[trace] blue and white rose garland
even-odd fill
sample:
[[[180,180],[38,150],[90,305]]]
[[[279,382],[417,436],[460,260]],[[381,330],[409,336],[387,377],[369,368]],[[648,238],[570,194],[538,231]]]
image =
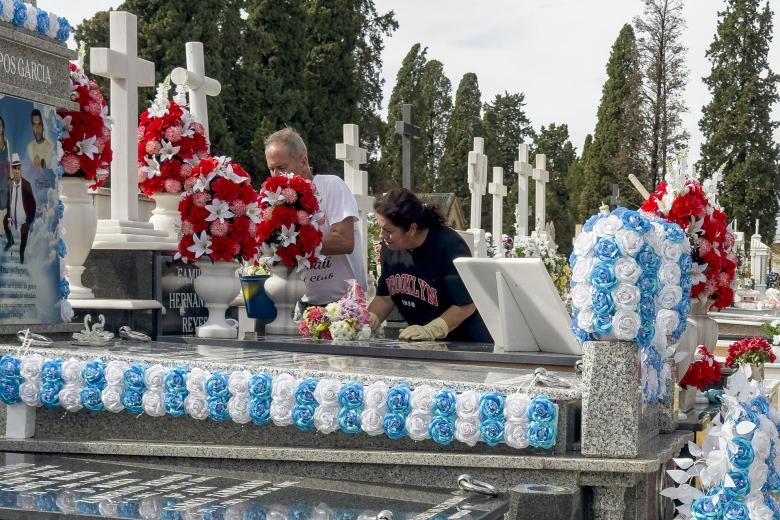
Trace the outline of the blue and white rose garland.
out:
[[[635,342],[642,350],[642,381],[644,401],[652,404],[670,398],[667,382],[671,377],[671,369],[666,360],[673,354],[667,344],[667,335],[678,339],[685,329],[687,316],[690,311],[691,269],[690,245],[682,229],[675,224],[623,208],[617,208],[610,213],[606,207],[586,221],[581,233],[576,237],[570,261],[571,268],[572,330],[580,343],[591,340],[618,340]]]
[[[441,445],[448,445],[455,440],[472,446],[481,441],[492,447],[502,443],[514,448],[553,448],[558,435],[558,406],[545,395],[532,396],[524,393],[503,394],[496,391],[481,393],[469,390],[460,393],[451,388],[436,389],[426,384],[413,388],[406,384],[391,386],[382,381],[364,385],[356,381],[343,383],[332,379],[298,379],[287,373],[272,376],[267,373],[208,371],[200,368],[170,367],[121,361],[45,359],[38,353],[21,356],[5,355],[0,360],[0,399],[7,404],[23,403],[32,407],[63,408],[71,413],[79,410],[142,413],[155,417],[188,415],[198,420],[231,421],[241,424],[293,426],[304,432],[314,430],[325,434],[340,431],[347,434],[384,435],[393,440],[408,437],[416,441],[431,439]]]
[[[0,0],[0,19],[17,27],[24,28],[41,36],[48,37],[64,44],[69,38],[72,28],[67,19],[34,6],[20,0]]]
[[[61,161],[63,154],[62,141],[63,129],[61,119],[58,115],[55,117],[56,123],[57,151],[56,188],[60,196],[56,208],[57,220],[56,237],[58,241],[58,249],[59,267],[60,275],[58,289],[58,300],[56,304],[60,309],[60,315],[63,322],[70,322],[74,315],[71,304],[68,300],[70,293],[69,283],[66,276],[68,272],[65,258],[67,254],[67,249],[63,238],[66,232],[62,223],[65,208],[61,198],[62,194],[60,180],[64,174],[64,170]]]

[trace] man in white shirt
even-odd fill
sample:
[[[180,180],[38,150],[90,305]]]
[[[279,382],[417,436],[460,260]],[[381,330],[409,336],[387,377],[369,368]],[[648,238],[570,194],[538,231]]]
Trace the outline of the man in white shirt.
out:
[[[322,229],[324,235],[322,253],[328,257],[312,268],[305,270],[303,276],[307,289],[303,301],[311,305],[324,305],[339,300],[349,287],[348,280],[355,279],[366,289],[366,283],[363,266],[365,261],[366,253],[358,228],[359,215],[356,200],[344,181],[335,175],[313,174],[309,164],[306,146],[299,134],[291,128],[286,128],[269,135],[265,141],[265,154],[268,168],[272,176],[292,173],[313,181],[316,188],[321,210],[324,214],[326,222]]]
[[[30,183],[22,177],[21,162],[18,154],[14,153],[11,162],[11,182],[8,190],[7,213],[3,220],[3,224],[7,241],[5,248],[7,252],[14,244],[13,234],[20,233],[20,263],[24,264],[24,255],[30,228],[35,216],[36,210],[35,197]]]
[[[36,168],[49,169],[53,168],[54,162],[53,158],[54,150],[54,145],[44,137],[44,128],[41,111],[37,109],[33,109],[31,115],[31,122],[34,139],[28,143],[26,151],[30,161]]]

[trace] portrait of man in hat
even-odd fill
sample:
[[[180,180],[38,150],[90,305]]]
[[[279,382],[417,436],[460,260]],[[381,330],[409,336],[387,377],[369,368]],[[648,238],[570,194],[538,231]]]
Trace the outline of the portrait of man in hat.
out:
[[[7,212],[3,220],[3,225],[7,241],[5,248],[6,252],[15,244],[14,235],[19,234],[20,238],[20,262],[24,264],[24,255],[29,232],[36,214],[36,202],[31,183],[22,177],[22,163],[18,154],[13,153],[11,163],[11,173],[6,204]]]

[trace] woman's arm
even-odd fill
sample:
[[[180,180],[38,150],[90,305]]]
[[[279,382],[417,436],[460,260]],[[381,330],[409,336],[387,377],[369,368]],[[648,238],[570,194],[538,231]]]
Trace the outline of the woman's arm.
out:
[[[453,330],[473,314],[476,310],[476,305],[472,303],[464,306],[454,305],[451,306],[439,317],[445,321],[448,327],[449,331]]]
[[[376,323],[380,324],[384,321],[394,308],[395,306],[390,296],[381,296],[377,295],[373,299],[368,307],[368,311],[376,316]],[[372,317],[372,322],[374,321]]]

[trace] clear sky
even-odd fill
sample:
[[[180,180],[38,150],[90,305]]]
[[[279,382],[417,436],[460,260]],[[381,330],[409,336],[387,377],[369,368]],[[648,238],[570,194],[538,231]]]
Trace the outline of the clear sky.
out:
[[[551,122],[568,124],[573,141],[579,151],[586,134],[593,131],[610,49],[621,27],[643,11],[641,0],[415,0],[375,0],[379,12],[394,10],[400,27],[386,43],[384,55],[385,99],[389,98],[401,60],[416,41],[428,47],[428,57],[442,62],[455,90],[462,75],[467,72],[477,73],[484,102],[504,91],[525,93],[528,113],[535,128]],[[704,55],[716,31],[717,12],[724,4],[719,0],[687,0],[684,13],[688,25],[684,39],[688,49],[689,81],[685,96],[690,111],[683,120],[691,135],[691,156],[697,157],[701,138],[698,128],[701,109],[711,98],[701,79],[711,68]],[[76,0],[65,3],[61,0],[38,0],[41,7],[67,17],[74,26],[97,11],[120,5],[120,0]],[[780,5],[775,5],[774,38],[770,53],[770,62],[775,73],[780,71]],[[775,119],[780,121],[780,103],[772,112]],[[780,129],[775,138],[780,141]]]

